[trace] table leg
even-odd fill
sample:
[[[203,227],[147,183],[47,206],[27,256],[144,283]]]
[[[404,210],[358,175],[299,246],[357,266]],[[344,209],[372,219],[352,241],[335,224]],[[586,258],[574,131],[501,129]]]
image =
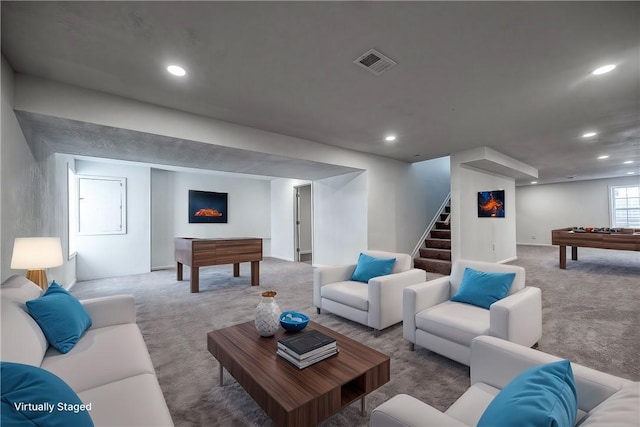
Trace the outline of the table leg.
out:
[[[193,267],[192,265],[191,270],[191,275],[190,279],[191,293],[198,293],[199,291],[199,267]]]
[[[222,388],[223,384],[223,367],[221,363],[219,363],[219,384]]]
[[[566,269],[566,245],[563,245],[559,246],[559,268],[562,269]]]
[[[239,277],[240,275],[240,264],[238,263],[234,263],[233,266],[233,276],[235,277]]]
[[[251,282],[252,286],[259,286],[259,261],[252,261],[251,264]]]
[[[572,256],[571,259],[575,261],[576,260],[578,260],[578,247],[576,246],[572,246],[571,248],[572,252]]]
[[[178,281],[182,281],[183,279],[183,265],[181,262],[177,262],[177,279]]]
[[[365,397],[364,395],[361,399],[361,415],[363,418],[366,414]]]

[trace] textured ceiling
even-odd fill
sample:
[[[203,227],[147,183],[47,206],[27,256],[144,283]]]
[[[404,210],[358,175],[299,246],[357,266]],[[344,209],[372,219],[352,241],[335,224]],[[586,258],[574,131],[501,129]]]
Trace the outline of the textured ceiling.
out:
[[[640,168],[640,2],[92,2],[2,2],[2,53],[15,71],[182,110],[261,129],[410,162],[438,157],[484,145],[539,169],[540,182],[620,176]],[[376,77],[351,62],[372,47],[396,61],[399,65]],[[188,76],[180,80],[168,75],[163,68],[172,61],[186,67]],[[609,63],[619,66],[611,73],[598,77],[589,74],[595,67]],[[385,143],[383,136],[391,131],[399,136],[394,144]],[[579,136],[592,128],[600,134],[588,141]],[[604,161],[595,160],[601,153],[611,157]]]

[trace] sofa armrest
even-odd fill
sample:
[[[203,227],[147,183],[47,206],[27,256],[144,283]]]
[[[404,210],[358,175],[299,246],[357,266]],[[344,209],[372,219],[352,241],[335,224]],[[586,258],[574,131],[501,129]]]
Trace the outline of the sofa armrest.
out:
[[[403,291],[403,334],[405,339],[415,344],[415,334],[416,328],[415,317],[418,312],[446,301],[450,298],[450,287],[449,276],[445,276],[429,281],[406,287]]]
[[[350,280],[356,266],[355,264],[352,265],[324,267],[318,267],[313,269],[313,303],[317,308],[321,308],[321,295],[320,291],[321,287],[327,284]]]
[[[542,337],[542,322],[541,289],[533,287],[525,287],[525,288],[496,302],[490,306],[490,335],[494,336],[529,347],[535,344]]]
[[[91,329],[94,329],[121,324],[136,323],[136,316],[135,303],[133,295],[117,295],[111,296],[82,300],[80,301],[90,316],[92,321]]]
[[[371,414],[370,421],[370,427],[427,427],[431,426],[444,427],[461,427],[466,425],[459,421],[441,412],[429,405],[405,394],[398,394],[374,409]]]
[[[402,321],[403,288],[422,282],[426,281],[426,271],[419,269],[412,269],[407,271],[376,277],[369,280],[368,285],[369,315],[369,326],[374,328],[380,330]]]
[[[472,385],[480,382],[501,389],[517,376],[529,368],[558,361],[563,359],[556,356],[495,337],[485,336],[480,336],[473,339],[471,345],[470,381]],[[578,399],[578,409],[588,412],[632,381],[589,368],[572,362],[571,364],[574,375]]]

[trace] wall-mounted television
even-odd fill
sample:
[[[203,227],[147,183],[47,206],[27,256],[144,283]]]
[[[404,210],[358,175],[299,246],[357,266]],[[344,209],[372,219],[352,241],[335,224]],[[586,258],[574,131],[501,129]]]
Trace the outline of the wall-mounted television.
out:
[[[505,218],[505,190],[494,190],[492,191],[482,191],[478,192],[478,217],[492,217]]]
[[[194,190],[189,190],[189,208],[188,206],[189,223],[228,223],[228,193],[223,193]]]

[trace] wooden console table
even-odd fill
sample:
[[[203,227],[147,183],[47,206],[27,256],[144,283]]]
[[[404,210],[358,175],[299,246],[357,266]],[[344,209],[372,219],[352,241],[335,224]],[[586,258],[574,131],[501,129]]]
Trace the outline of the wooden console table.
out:
[[[564,228],[562,229],[552,230],[552,245],[559,245],[559,265],[560,269],[566,269],[566,247],[571,245],[572,253],[572,260],[578,260],[578,247],[587,247],[605,249],[640,251],[640,234],[633,233],[640,233],[640,229],[623,229],[619,232],[613,233],[589,232],[574,232],[572,228]]]
[[[190,279],[191,293],[199,293],[199,267],[226,264],[233,264],[233,274],[235,278],[239,276],[241,262],[251,262],[251,286],[259,286],[259,263],[262,259],[262,239],[258,238],[206,239],[177,237],[175,241],[175,259],[177,263],[177,281],[183,280],[183,264],[190,265]]]

